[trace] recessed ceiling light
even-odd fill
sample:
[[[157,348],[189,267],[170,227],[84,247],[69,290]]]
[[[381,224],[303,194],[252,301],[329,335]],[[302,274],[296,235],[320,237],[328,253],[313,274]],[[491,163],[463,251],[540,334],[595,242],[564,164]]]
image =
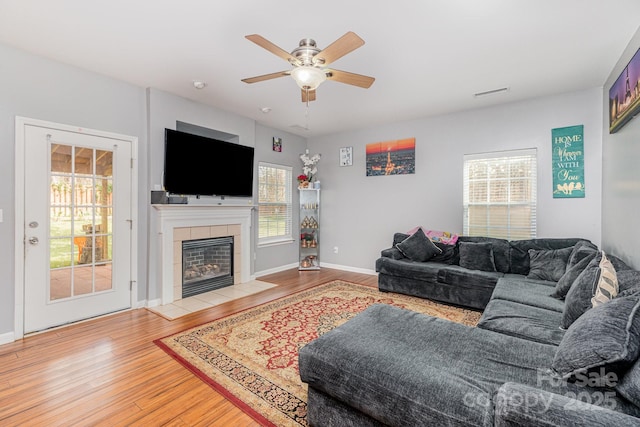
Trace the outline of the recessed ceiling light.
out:
[[[200,81],[193,81],[193,86],[197,89],[202,89],[207,86],[206,82]]]
[[[267,114],[273,110],[269,107],[263,107],[259,109],[261,110],[260,111],[265,114]]]

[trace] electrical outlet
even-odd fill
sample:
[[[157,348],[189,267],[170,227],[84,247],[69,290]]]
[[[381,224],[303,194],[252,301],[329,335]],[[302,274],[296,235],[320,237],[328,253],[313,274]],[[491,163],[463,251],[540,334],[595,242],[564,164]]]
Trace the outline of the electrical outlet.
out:
[[[338,254],[339,250],[338,246],[334,246],[333,251],[334,254]]]

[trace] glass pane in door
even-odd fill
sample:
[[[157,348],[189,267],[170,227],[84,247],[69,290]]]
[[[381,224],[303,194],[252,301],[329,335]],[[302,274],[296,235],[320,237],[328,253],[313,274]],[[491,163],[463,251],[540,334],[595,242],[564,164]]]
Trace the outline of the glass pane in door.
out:
[[[50,162],[50,217],[49,221],[50,275],[49,301],[66,299],[113,289],[112,276],[112,186],[113,152],[71,145],[51,143]]]

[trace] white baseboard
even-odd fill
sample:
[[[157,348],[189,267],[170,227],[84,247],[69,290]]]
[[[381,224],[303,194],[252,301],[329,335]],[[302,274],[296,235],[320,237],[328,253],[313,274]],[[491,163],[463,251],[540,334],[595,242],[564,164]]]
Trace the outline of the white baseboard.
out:
[[[321,262],[320,265],[322,267],[340,270],[358,273],[365,274],[374,275],[379,274],[374,270],[341,265],[336,264],[324,263]],[[254,277],[258,278],[261,276],[272,274],[298,267],[297,262],[292,264],[286,265],[254,273]]]
[[[15,341],[15,334],[12,332],[7,332],[9,333],[0,334],[0,345],[5,344],[7,344]]]
[[[319,266],[329,268],[340,270],[364,274],[375,275],[379,274],[374,270],[354,267],[335,264],[325,263],[321,262]]]
[[[293,263],[291,264],[282,266],[254,273],[253,277],[256,278],[267,275],[276,273],[298,267],[298,263]]]

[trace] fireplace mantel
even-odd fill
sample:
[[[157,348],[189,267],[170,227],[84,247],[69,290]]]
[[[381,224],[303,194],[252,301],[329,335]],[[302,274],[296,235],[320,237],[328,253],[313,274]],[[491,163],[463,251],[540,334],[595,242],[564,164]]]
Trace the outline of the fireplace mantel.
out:
[[[161,285],[161,301],[162,305],[172,303],[174,299],[173,281],[174,277],[174,229],[185,227],[197,227],[229,225],[240,225],[240,276],[242,282],[250,281],[251,216],[254,205],[165,205],[154,204],[153,207],[157,217],[157,228],[159,249],[159,269]]]

